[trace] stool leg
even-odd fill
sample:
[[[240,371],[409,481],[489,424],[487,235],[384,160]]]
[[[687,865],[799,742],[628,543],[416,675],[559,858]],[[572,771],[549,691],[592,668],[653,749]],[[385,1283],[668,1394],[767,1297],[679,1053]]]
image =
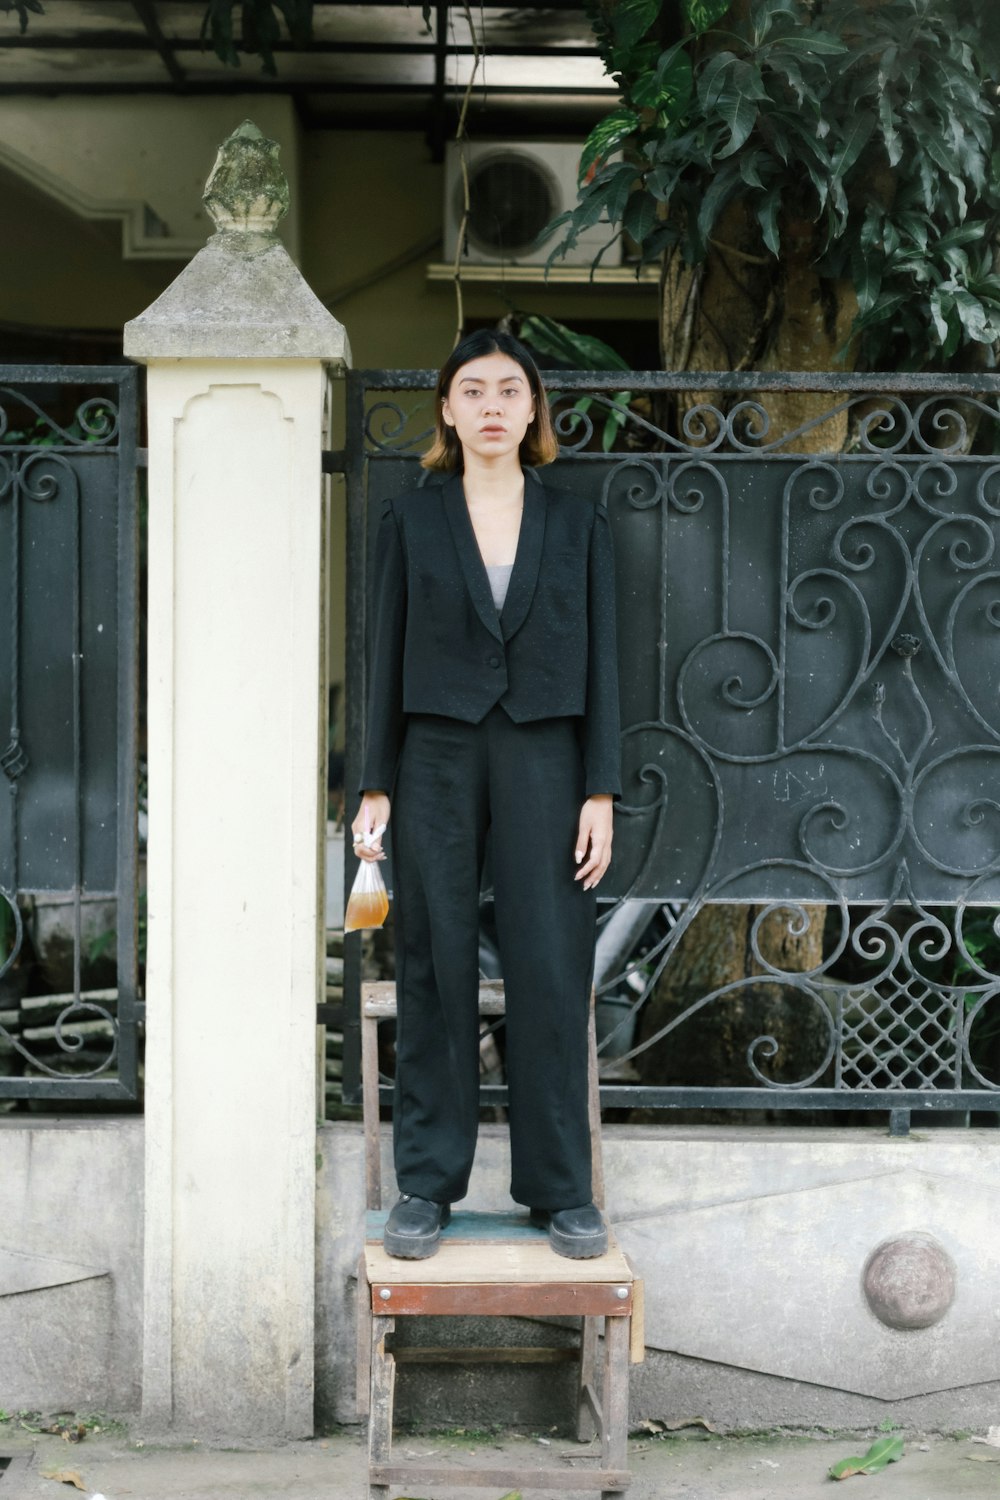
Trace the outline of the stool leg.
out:
[[[598,1318],[586,1315],[582,1320],[578,1382],[577,1441],[584,1443],[590,1441],[596,1433],[595,1413],[594,1408],[597,1404],[596,1377],[598,1334]]]
[[[609,1316],[605,1321],[604,1375],[602,1394],[602,1468],[624,1470],[627,1466],[627,1447],[629,1404],[629,1374],[630,1320],[629,1316]],[[602,1491],[602,1500],[619,1500],[621,1490]]]
[[[386,1350],[385,1339],[394,1330],[394,1318],[373,1316],[371,1347],[371,1385],[368,1444],[369,1468],[369,1500],[388,1500],[390,1486],[372,1481],[371,1472],[373,1465],[389,1463],[391,1457],[395,1364],[394,1356]]]
[[[362,1253],[358,1264],[357,1275],[356,1380],[356,1391],[357,1413],[359,1419],[368,1416],[370,1405],[372,1333],[371,1287],[367,1277],[365,1257]]]

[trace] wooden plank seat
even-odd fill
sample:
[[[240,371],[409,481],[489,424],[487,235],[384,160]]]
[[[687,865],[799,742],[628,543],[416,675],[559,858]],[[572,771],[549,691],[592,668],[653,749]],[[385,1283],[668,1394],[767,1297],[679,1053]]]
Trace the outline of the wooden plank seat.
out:
[[[530,1225],[526,1212],[487,1213],[455,1210],[435,1255],[421,1261],[389,1257],[380,1244],[387,1212],[382,1206],[380,1162],[377,1024],[395,1016],[395,990],[391,982],[362,985],[362,1050],[367,1200],[366,1241],[358,1268],[358,1405],[369,1424],[368,1480],[370,1500],[386,1500],[391,1485],[441,1485],[527,1489],[599,1490],[605,1500],[620,1494],[630,1483],[627,1461],[629,1363],[643,1359],[642,1284],[610,1234],[607,1253],[585,1261],[562,1257],[552,1252],[546,1231]],[[401,1460],[393,1452],[393,1402],[396,1364],[563,1363],[578,1363],[577,1435],[583,1442],[598,1434],[602,1446],[594,1468],[468,1468]],[[387,1348],[399,1316],[464,1316],[484,1317],[580,1317],[581,1329],[578,1348]],[[592,1006],[590,1026],[590,1110],[596,1202],[603,1203],[595,1036]],[[503,984],[486,980],[480,989],[480,1016],[503,1016]],[[601,1325],[604,1329],[603,1358],[598,1361]]]

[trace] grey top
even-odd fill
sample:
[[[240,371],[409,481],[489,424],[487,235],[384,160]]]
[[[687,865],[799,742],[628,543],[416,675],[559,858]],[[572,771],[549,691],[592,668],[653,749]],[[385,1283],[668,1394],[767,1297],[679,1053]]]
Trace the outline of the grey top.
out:
[[[513,565],[487,565],[486,568],[495,605],[498,613],[502,610],[505,600]]]

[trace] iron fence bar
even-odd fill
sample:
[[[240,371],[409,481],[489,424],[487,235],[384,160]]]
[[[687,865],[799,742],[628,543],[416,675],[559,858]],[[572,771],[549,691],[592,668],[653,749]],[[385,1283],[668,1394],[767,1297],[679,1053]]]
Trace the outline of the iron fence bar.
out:
[[[118,614],[118,700],[117,735],[119,747],[117,793],[119,809],[126,810],[117,823],[118,906],[117,941],[118,985],[118,1074],[130,1100],[138,1097],[139,1026],[145,1017],[145,1004],[138,1002],[138,796],[139,572],[137,462],[139,368],[133,366],[120,386],[120,450],[117,504],[118,559],[117,584]]]
[[[345,399],[346,441],[344,470],[347,507],[346,580],[346,652],[350,683],[345,702],[345,808],[356,806],[356,787],[361,774],[361,751],[367,683],[365,648],[368,601],[368,535],[363,438],[366,383],[363,376],[352,370],[347,372]],[[344,1021],[343,1094],[345,1103],[354,1104],[360,1101],[361,1040],[360,1017],[361,970],[360,941],[344,943]],[[345,893],[349,892],[357,862],[344,839]]]
[[[898,394],[987,395],[1000,393],[1000,375],[991,374],[946,376],[918,373],[909,374],[802,372],[706,372],[697,374],[656,371],[567,371],[547,369],[540,371],[544,385],[560,390],[617,391],[623,388],[660,391],[701,392],[853,392],[873,395]],[[393,371],[374,368],[351,371],[352,377],[370,391],[435,389],[438,371],[431,369]]]
[[[1000,1097],[990,1092],[960,1091],[951,1092],[895,1091],[849,1091],[830,1089],[813,1089],[790,1093],[762,1089],[697,1086],[674,1087],[601,1083],[600,1087],[601,1103],[603,1108],[680,1108],[684,1109],[719,1108],[751,1110],[810,1110],[836,1112],[852,1111],[891,1113],[901,1119],[915,1109],[940,1114],[970,1111],[992,1113],[1000,1112]],[[481,1084],[480,1103],[489,1106],[505,1106],[508,1098],[506,1085]],[[392,1103],[393,1085],[381,1083],[380,1097],[384,1103]]]

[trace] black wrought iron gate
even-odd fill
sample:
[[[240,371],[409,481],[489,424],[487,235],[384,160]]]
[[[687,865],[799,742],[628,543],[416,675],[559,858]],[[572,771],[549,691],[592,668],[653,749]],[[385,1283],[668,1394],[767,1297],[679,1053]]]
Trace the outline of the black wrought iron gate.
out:
[[[795,996],[792,1014],[818,1037],[807,1069],[788,1072],[783,1036],[756,1035],[745,1049],[745,1083],[727,1087],[613,1083],[602,1089],[608,1105],[888,1109],[901,1129],[911,1108],[994,1110],[1000,1103],[1000,759],[1000,381],[996,378],[632,374],[630,415],[621,429],[607,418],[621,376],[558,373],[548,378],[563,451],[545,478],[606,502],[615,539],[625,792],[618,810],[607,922],[630,903],[672,904],[669,928],[643,955],[642,981],[631,986],[629,1010],[642,1009],[696,914],[708,902],[753,902],[760,908],[752,929],[756,975],[700,997],[619,1062],[702,1019],[763,980]],[[383,496],[422,482],[417,460],[431,431],[432,371],[355,371],[348,381],[349,657],[347,786],[354,792],[362,733],[366,583],[374,527]],[[759,933],[776,912],[794,931],[825,923],[824,959],[805,974],[781,969],[760,948]],[[776,416],[774,396],[818,392],[820,408],[795,425]],[[606,975],[601,989],[620,992],[628,973]],[[357,985],[356,963],[347,965],[348,1005]]]
[[[136,764],[137,646],[136,371],[135,367],[0,367],[0,1099],[135,1099],[138,1085],[137,906]],[[21,984],[29,949],[45,954],[50,971],[43,983]],[[107,983],[87,990],[82,978],[102,956]]]

